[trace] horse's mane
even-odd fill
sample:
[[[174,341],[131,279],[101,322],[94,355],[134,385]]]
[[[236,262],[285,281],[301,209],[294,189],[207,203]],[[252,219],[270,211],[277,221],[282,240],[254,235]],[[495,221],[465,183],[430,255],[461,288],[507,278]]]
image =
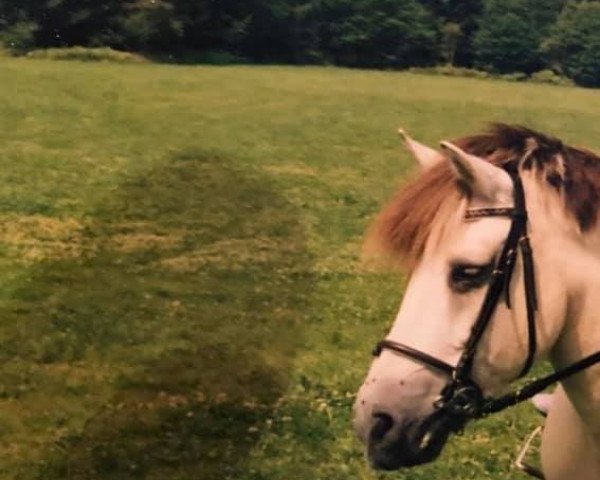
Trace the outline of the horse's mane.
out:
[[[494,164],[507,168],[536,169],[549,186],[561,194],[567,210],[574,218],[582,232],[590,230],[597,222],[600,205],[600,156],[590,150],[565,145],[558,139],[535,131],[525,127],[502,124],[492,124],[487,132],[458,139],[452,142],[469,153],[481,157]],[[441,162],[405,184],[377,216],[370,230],[367,242],[371,249],[375,245],[377,249],[402,260],[410,266],[414,264],[422,255],[436,216],[442,206],[453,202],[457,207],[463,194],[456,184],[454,176],[447,162]]]

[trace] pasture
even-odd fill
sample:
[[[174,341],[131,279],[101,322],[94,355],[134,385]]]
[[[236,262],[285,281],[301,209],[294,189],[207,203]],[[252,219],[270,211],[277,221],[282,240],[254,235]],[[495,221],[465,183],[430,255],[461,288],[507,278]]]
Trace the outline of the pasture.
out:
[[[350,425],[352,399],[370,363],[370,348],[387,330],[400,300],[404,278],[400,273],[378,270],[360,262],[361,236],[371,217],[413,167],[395,132],[399,126],[429,144],[480,130],[489,120],[522,123],[559,135],[566,141],[599,149],[600,94],[583,89],[397,73],[356,71],[330,68],[220,67],[91,64],[0,58],[0,479],[227,479],[256,480],[393,478],[402,480],[526,478],[511,467],[518,445],[539,420],[528,404],[470,426],[461,437],[454,438],[436,464],[402,473],[379,476],[368,469]]]

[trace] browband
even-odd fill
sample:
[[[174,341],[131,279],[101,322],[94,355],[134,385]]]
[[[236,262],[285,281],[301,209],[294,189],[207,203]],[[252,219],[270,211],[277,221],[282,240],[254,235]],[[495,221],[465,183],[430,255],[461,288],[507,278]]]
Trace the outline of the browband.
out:
[[[515,209],[512,207],[508,207],[506,208],[482,208],[468,209],[465,214],[465,219],[474,219],[494,216],[513,217],[515,214]]]

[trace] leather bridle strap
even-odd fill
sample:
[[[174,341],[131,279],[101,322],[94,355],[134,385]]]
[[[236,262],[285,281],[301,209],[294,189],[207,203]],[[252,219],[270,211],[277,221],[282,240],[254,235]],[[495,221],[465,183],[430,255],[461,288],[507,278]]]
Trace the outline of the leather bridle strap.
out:
[[[522,256],[527,317],[528,341],[528,355],[519,377],[525,376],[530,370],[534,361],[537,348],[537,343],[535,317],[535,313],[538,309],[537,294],[535,283],[534,268],[533,263],[532,250],[527,236],[523,236],[519,243]]]
[[[541,392],[551,385],[562,380],[578,373],[600,362],[600,350],[563,369],[531,382],[517,390],[495,399],[488,399],[484,404],[478,416],[481,417],[498,412],[531,398],[535,395]]]
[[[426,353],[406,345],[387,339],[386,339],[377,343],[377,344],[372,353],[375,356],[379,356],[384,349],[387,349],[395,351],[441,371],[452,377],[455,371],[455,367]]]
[[[509,286],[519,246],[523,255],[523,261],[526,295],[528,342],[528,355],[520,375],[525,375],[529,370],[534,360],[537,347],[535,324],[535,311],[537,306],[531,249],[526,235],[527,223],[527,216],[523,189],[520,177],[516,174],[510,174],[514,188],[514,205],[510,212],[512,220],[508,235],[492,275],[483,303],[454,372],[453,380],[458,383],[469,381],[476,349],[493,315],[503,293],[505,294],[506,305],[510,308]],[[506,214],[505,210],[488,209],[486,217]]]

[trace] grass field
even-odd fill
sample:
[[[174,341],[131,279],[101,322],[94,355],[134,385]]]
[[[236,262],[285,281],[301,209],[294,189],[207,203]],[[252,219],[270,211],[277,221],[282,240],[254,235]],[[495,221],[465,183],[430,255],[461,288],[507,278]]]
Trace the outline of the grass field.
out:
[[[370,346],[386,332],[401,297],[403,276],[366,267],[359,262],[361,236],[371,216],[413,166],[394,134],[398,126],[431,143],[476,131],[490,120],[524,123],[559,135],[565,140],[599,149],[600,93],[572,88],[324,68],[234,67],[220,68],[66,63],[0,58],[0,479],[239,479],[243,480],[344,479],[525,479],[510,466],[518,445],[538,420],[526,405],[474,425],[452,442],[435,465],[380,477],[369,470],[350,426],[350,406],[370,361]]]

